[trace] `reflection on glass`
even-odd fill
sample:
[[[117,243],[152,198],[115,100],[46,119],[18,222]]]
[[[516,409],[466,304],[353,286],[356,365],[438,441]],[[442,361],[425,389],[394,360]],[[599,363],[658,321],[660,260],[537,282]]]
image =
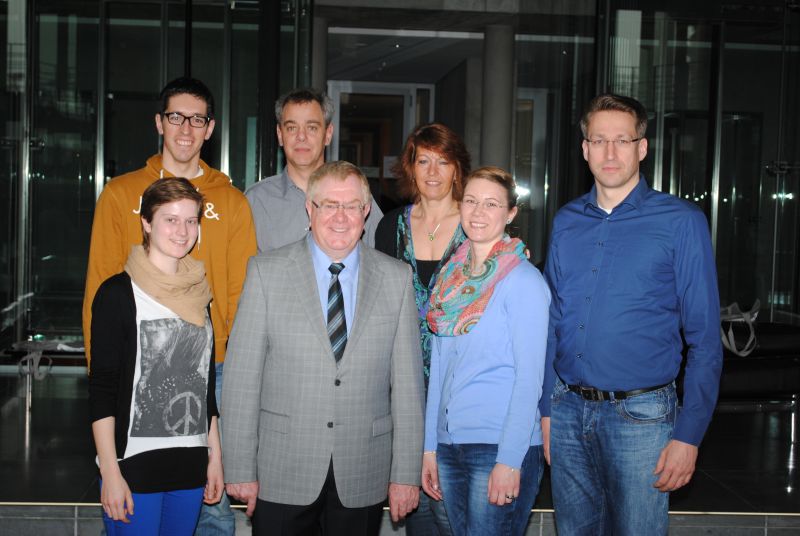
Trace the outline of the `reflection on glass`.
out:
[[[28,333],[51,335],[78,334],[80,326],[80,315],[94,197],[97,60],[97,5],[53,2],[37,2],[37,54],[34,59],[35,77],[32,131],[38,141],[31,150],[29,180],[31,249],[29,258],[30,290],[33,294],[28,325]]]
[[[230,146],[229,150],[230,176],[236,186],[245,189],[256,182],[258,161],[257,142],[258,87],[254,80],[254,73],[258,72],[258,11],[233,10],[232,27],[232,49],[230,115]]]
[[[147,159],[158,151],[158,136],[155,130],[154,117],[159,110],[158,96],[162,85],[161,76],[162,65],[161,52],[161,9],[159,5],[127,2],[115,2],[107,4],[106,41],[106,60],[105,145],[104,158],[106,179],[141,168]],[[169,42],[182,51],[183,41]]]
[[[339,159],[349,161],[360,167],[369,180],[376,200],[385,211],[396,205],[395,180],[384,180],[391,177],[388,164],[401,153],[404,134],[405,99],[403,95],[383,95],[356,93],[342,93],[340,99]]]
[[[20,128],[12,125],[19,125],[18,111],[21,99],[25,98],[24,89],[25,44],[23,35],[15,35],[14,28],[19,25],[9,23],[9,18],[14,17],[13,6],[3,2],[0,6],[0,94],[0,121],[7,126],[0,139],[0,208],[3,212],[2,227],[0,234],[0,306],[3,310],[0,320],[0,338],[5,346],[13,338],[12,327],[21,309],[11,304],[15,301],[15,283],[16,233],[15,186],[18,176],[20,143],[22,134]]]

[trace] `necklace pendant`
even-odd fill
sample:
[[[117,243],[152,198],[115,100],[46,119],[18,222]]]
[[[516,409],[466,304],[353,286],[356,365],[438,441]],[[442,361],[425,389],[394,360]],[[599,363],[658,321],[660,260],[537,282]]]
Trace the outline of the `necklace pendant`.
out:
[[[433,242],[435,239],[435,235],[441,225],[441,221],[432,232],[427,232],[429,241]]]

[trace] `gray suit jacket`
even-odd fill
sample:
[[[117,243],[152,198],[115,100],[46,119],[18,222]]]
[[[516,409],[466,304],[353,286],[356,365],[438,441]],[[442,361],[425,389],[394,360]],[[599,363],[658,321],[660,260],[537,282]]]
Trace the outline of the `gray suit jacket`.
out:
[[[338,494],[345,507],[361,507],[379,503],[387,497],[388,482],[419,485],[421,468],[424,394],[417,313],[409,266],[361,244],[355,318],[343,357],[337,366],[332,352],[319,299],[309,245],[305,239],[251,259],[226,355],[222,395],[222,444],[226,483],[260,481],[259,499],[283,504],[308,505],[319,497],[332,458]]]

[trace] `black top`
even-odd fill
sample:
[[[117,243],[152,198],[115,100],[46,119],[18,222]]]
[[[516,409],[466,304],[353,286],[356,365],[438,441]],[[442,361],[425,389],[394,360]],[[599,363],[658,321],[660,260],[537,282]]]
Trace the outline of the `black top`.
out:
[[[137,348],[136,306],[130,276],[123,272],[107,279],[99,288],[92,305],[91,335],[92,339],[92,358],[89,381],[89,409],[92,422],[108,417],[115,417],[115,444],[118,458],[124,457],[130,420],[130,408],[133,395]],[[207,481],[208,447],[182,447],[161,449],[143,452],[119,461],[120,470],[133,493],[149,493],[203,487]],[[215,380],[214,351],[212,346],[209,362],[208,386],[206,402],[209,428],[212,416],[218,416],[215,395]]]
[[[405,209],[405,205],[386,213],[378,224],[375,234],[375,249],[384,253],[394,258],[403,260],[403,253],[400,249],[400,245],[397,238],[398,217]]]
[[[397,237],[398,225],[398,218],[406,208],[405,205],[386,213],[376,228],[375,239],[375,249],[400,260],[405,260],[401,247],[403,247]],[[435,273],[436,269],[439,264],[440,260],[423,260],[416,258],[417,274],[421,283],[427,288],[431,280]]]

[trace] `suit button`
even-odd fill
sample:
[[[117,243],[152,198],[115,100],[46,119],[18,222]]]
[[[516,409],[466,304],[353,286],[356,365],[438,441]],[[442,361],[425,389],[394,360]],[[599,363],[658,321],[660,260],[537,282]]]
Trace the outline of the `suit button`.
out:
[[[333,428],[333,422],[328,422],[327,425],[328,428]]]
[[[334,383],[335,386],[339,386],[341,384],[341,380],[340,379],[336,379]]]

